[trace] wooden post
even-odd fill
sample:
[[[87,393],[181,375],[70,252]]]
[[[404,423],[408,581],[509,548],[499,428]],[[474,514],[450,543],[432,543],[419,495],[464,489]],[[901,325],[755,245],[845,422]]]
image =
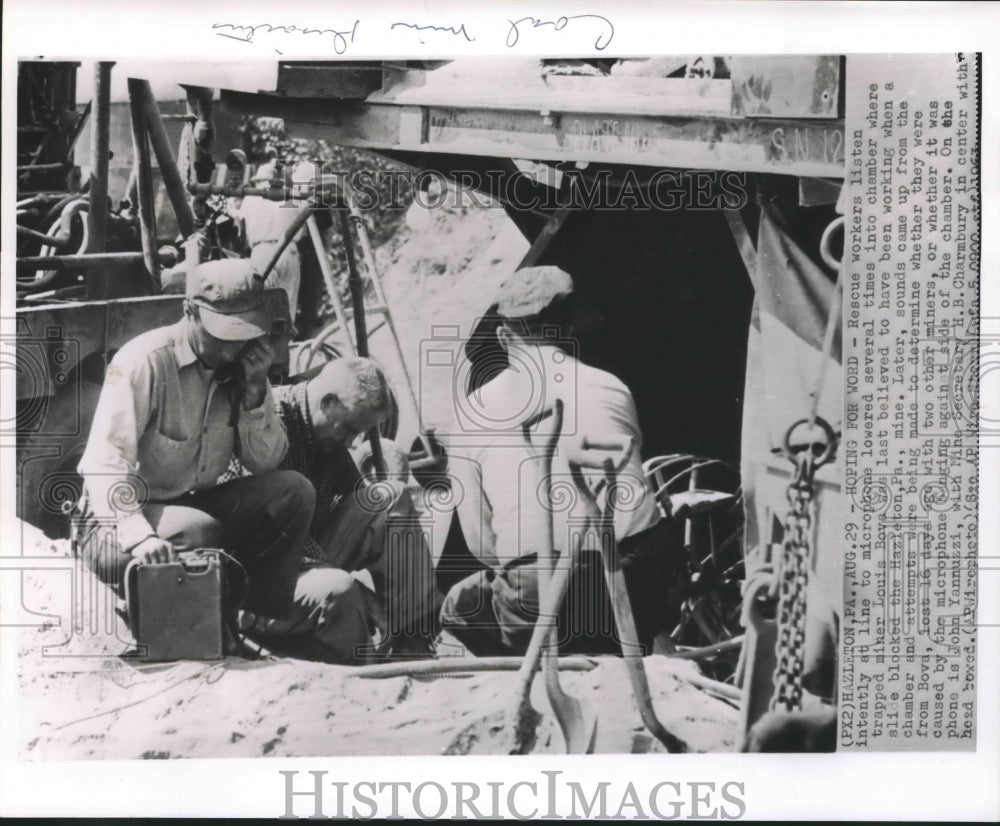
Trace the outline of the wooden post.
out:
[[[95,116],[92,129],[90,159],[91,173],[89,195],[90,208],[88,214],[88,253],[102,253],[106,251],[109,152],[110,108],[110,86],[111,72],[114,62],[102,62],[97,63],[95,71]]]
[[[143,257],[154,293],[159,293],[161,289],[160,269],[157,253],[157,234],[156,230],[152,173],[147,131],[142,104],[142,80],[129,78],[128,83],[131,117],[131,123],[136,172]]]
[[[148,81],[141,81],[142,108],[150,140],[168,196],[176,216],[181,235],[186,239],[195,230],[195,216],[189,201],[185,185],[182,179],[157,105]]]

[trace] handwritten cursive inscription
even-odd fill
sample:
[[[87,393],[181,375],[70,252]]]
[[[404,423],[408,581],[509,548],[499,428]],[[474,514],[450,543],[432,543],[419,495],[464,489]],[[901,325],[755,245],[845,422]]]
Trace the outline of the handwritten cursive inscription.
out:
[[[230,23],[213,23],[212,27],[218,36],[224,37],[252,44],[257,34],[290,34],[332,36],[333,47],[336,54],[341,55],[347,51],[349,44],[353,44],[360,22],[356,20],[351,28],[343,31],[330,28],[315,28],[293,25],[281,25],[267,24],[245,25]]]
[[[460,35],[464,37],[467,42],[474,42],[476,38],[470,35],[466,29],[464,23],[459,25],[457,28],[453,26],[440,26],[432,24],[422,25],[414,23],[400,22],[391,23],[390,29],[394,30],[398,27],[407,28],[417,32],[429,31],[446,33],[457,36]]]
[[[601,27],[593,47],[599,51],[606,49],[614,35],[614,28],[610,20],[600,15],[592,14],[580,14],[582,15],[562,16],[555,20],[544,20],[528,16],[515,21],[509,19],[510,27],[507,34],[506,45],[509,49],[516,45],[520,37],[520,26],[527,23],[534,29],[551,26],[558,32],[564,30],[571,21],[587,19],[601,22]]]

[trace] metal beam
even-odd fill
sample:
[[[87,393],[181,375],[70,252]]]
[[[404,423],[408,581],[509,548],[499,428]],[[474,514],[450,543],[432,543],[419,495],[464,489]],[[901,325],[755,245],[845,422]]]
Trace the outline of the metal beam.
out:
[[[480,75],[446,75],[447,69],[429,72],[416,70],[387,73],[386,88],[367,97],[373,104],[386,102],[416,106],[436,106],[537,112],[546,111],[557,117],[564,113],[592,111],[595,101],[613,101],[614,115],[644,115],[678,117],[733,115],[733,82],[728,79],[702,79],[647,77],[604,77],[563,75],[521,74],[499,77],[488,95],[484,95],[484,77]],[[290,95],[305,97],[309,95],[285,92]]]
[[[466,107],[420,107],[327,100],[320,101],[224,91],[224,105],[241,112],[284,118],[297,138],[322,138],[332,143],[359,148],[496,157],[524,157],[536,160],[597,162],[686,169],[708,169],[843,178],[845,163],[843,120],[757,120],[715,117],[682,118],[594,113],[565,113],[557,120],[538,112],[485,110]],[[427,125],[426,130],[410,127],[415,111]]]

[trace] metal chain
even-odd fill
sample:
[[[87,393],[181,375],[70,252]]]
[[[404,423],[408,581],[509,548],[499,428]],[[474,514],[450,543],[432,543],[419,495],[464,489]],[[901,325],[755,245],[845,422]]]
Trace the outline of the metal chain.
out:
[[[787,489],[789,508],[786,518],[780,574],[778,618],[778,636],[776,642],[776,665],[774,677],[775,689],[770,709],[790,711],[801,709],[804,660],[806,617],[806,590],[808,582],[808,568],[811,555],[812,507],[814,495],[813,480],[817,465],[811,447],[797,453],[795,478]]]

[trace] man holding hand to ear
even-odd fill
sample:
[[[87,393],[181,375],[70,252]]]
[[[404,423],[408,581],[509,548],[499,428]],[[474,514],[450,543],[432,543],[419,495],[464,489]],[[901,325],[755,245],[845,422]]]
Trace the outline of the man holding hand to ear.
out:
[[[77,545],[86,562],[102,580],[123,593],[122,575],[132,559],[142,564],[172,561],[178,551],[206,548],[222,548],[244,566],[248,581],[244,606],[272,618],[286,617],[291,609],[303,547],[316,503],[312,484],[296,471],[277,470],[289,446],[266,376],[275,355],[268,338],[272,326],[265,304],[263,280],[248,260],[232,259],[203,263],[188,273],[183,319],[172,325],[146,332],[124,345],[109,364],[85,453],[78,467],[85,480]],[[234,452],[255,475],[217,485]]]

